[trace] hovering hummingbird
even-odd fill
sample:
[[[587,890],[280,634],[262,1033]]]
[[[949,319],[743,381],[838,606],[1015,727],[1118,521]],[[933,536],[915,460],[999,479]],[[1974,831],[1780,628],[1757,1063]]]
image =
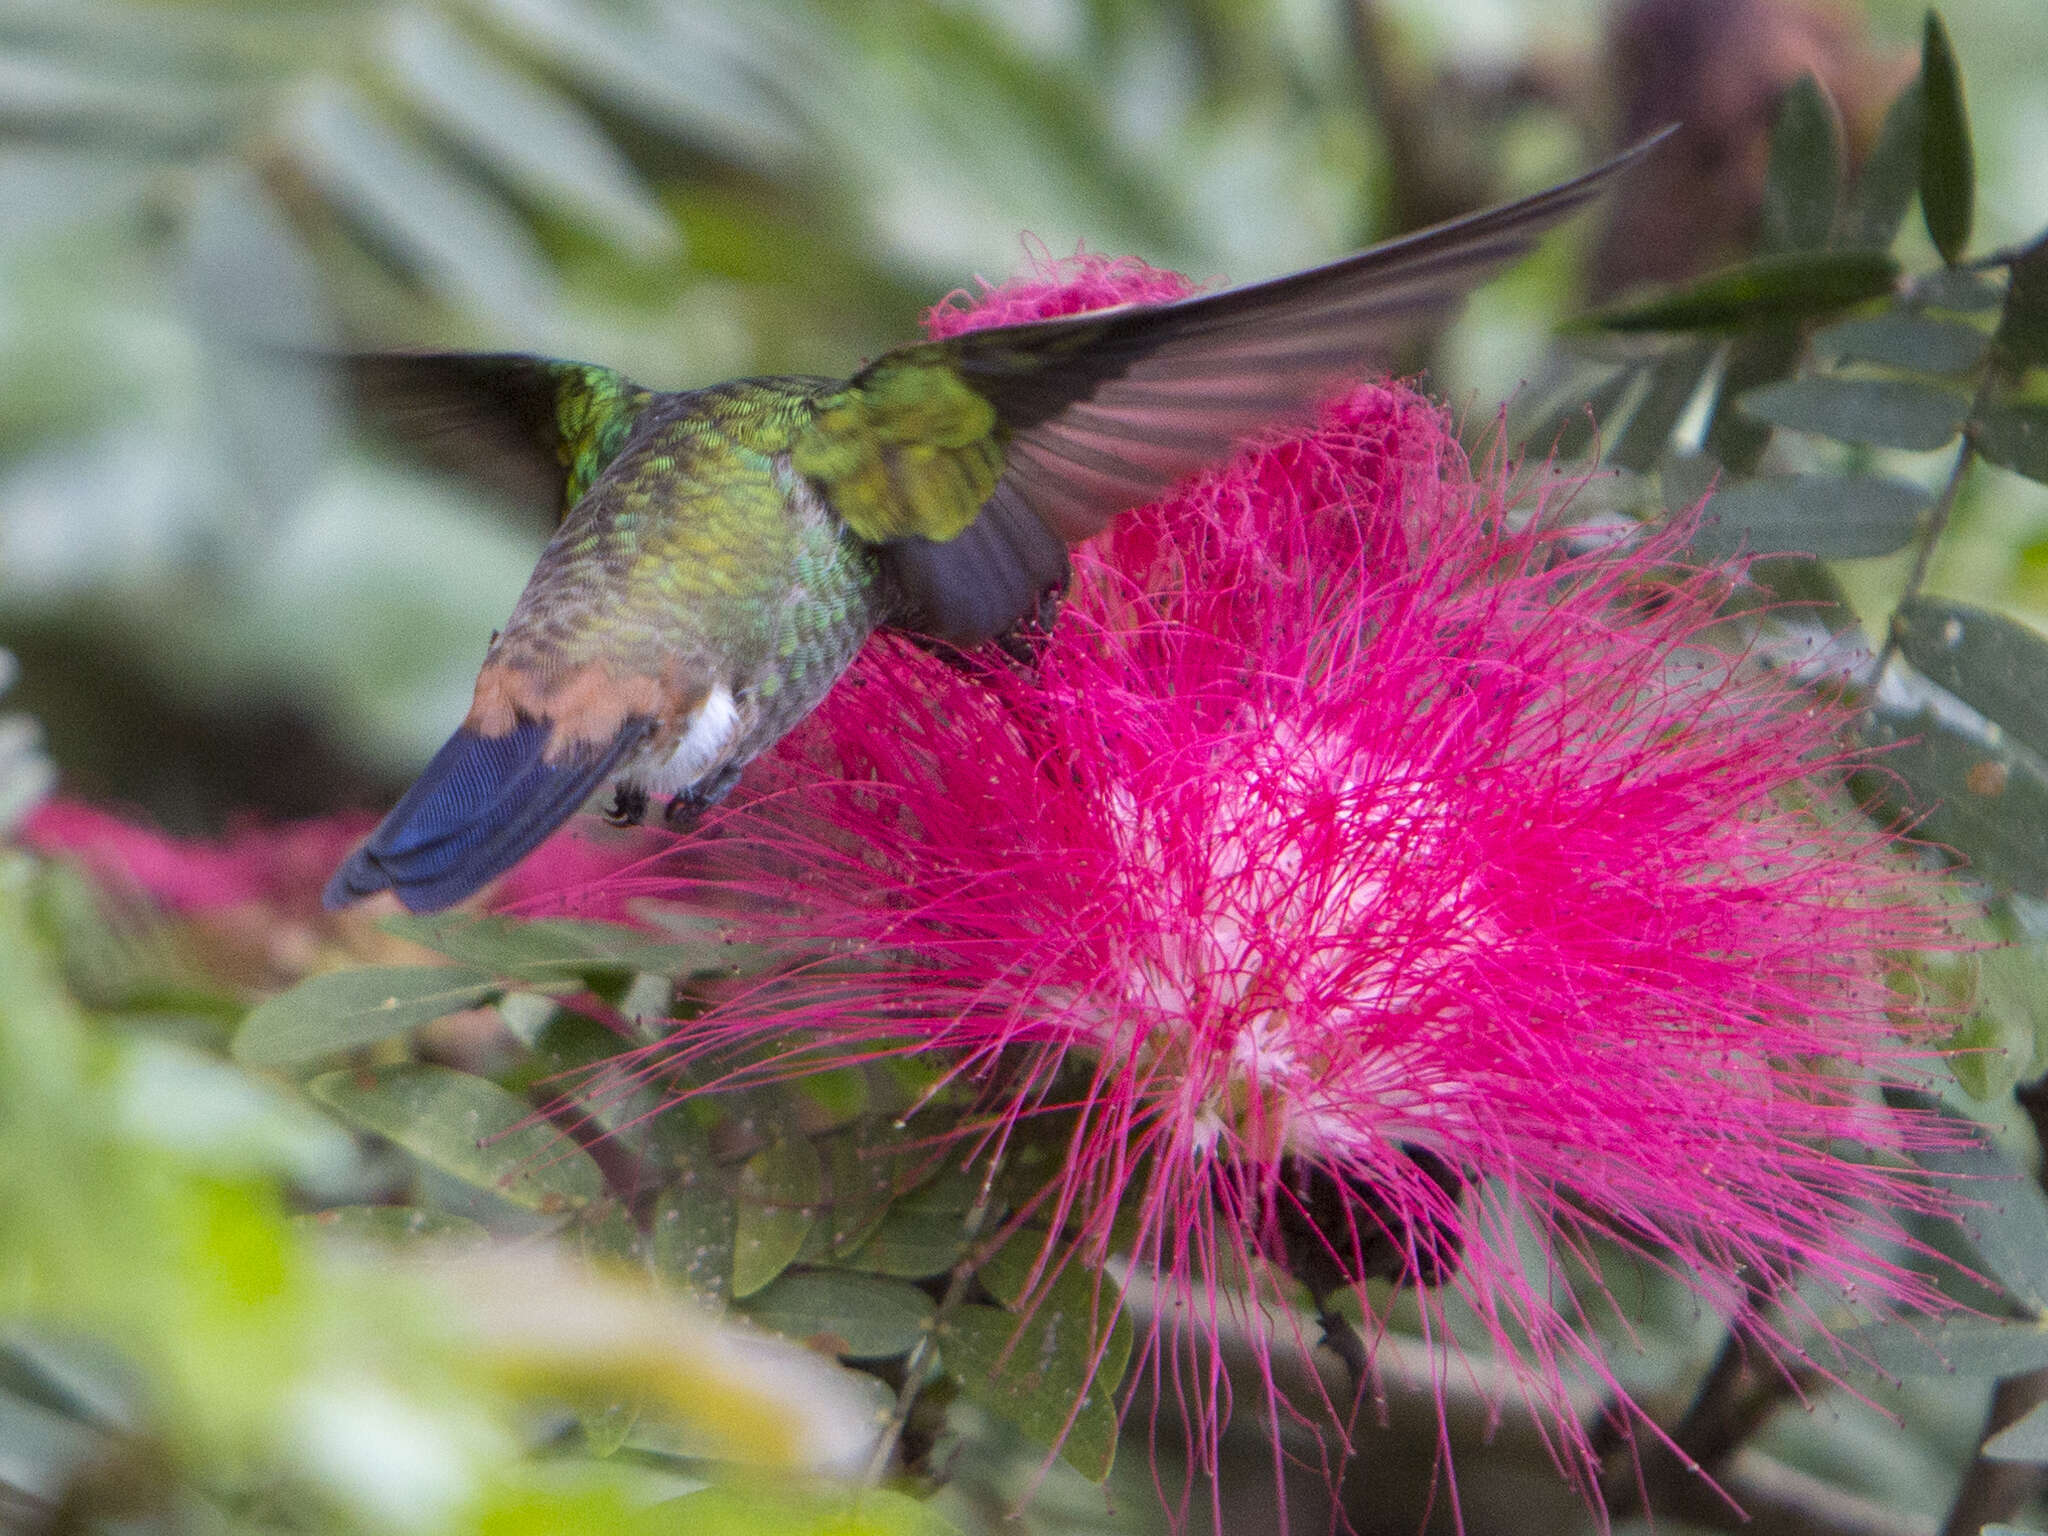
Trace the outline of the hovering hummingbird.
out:
[[[466,719],[324,891],[329,909],[389,888],[414,912],[459,902],[521,859],[609,781],[614,822],[637,823],[659,797],[670,825],[684,825],[729,792],[743,769],[817,705],[874,630],[885,626],[961,648],[1006,634],[1065,588],[1069,545],[1219,459],[1257,430],[1306,418],[1334,384],[1388,365],[1401,349],[1649,150],[1655,138],[1553,189],[1291,275],[1182,300],[982,330],[889,350],[848,379],[762,377],[680,392],[650,391],[603,367],[517,355],[374,355],[351,360],[360,394],[402,434],[498,483],[541,481],[561,521],[503,630],[492,638]]]

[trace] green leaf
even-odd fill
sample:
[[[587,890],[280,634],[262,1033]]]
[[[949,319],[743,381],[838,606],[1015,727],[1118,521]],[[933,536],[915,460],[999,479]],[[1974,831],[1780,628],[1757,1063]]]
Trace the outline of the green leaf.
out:
[[[578,1214],[572,1229],[578,1249],[586,1262],[621,1269],[644,1267],[650,1256],[646,1237],[638,1228],[623,1203],[614,1198],[604,1197],[586,1206]]]
[[[293,1217],[295,1227],[343,1242],[403,1246],[420,1242],[481,1244],[489,1242],[489,1232],[477,1222],[453,1214],[404,1205],[344,1205]]]
[[[527,920],[507,916],[451,912],[422,915],[399,914],[383,918],[378,925],[389,934],[437,951],[462,964],[496,975],[528,982],[580,980],[592,975],[626,976],[641,968],[634,953],[651,947],[646,935],[624,924],[549,919]]]
[[[1833,229],[1840,196],[1843,152],[1837,111],[1814,75],[1810,71],[1782,93],[1770,141],[1770,154],[1762,204],[1763,248],[1772,252],[1825,247]]]
[[[1936,686],[1914,678],[1921,695],[1901,702],[1882,697],[1867,721],[1866,738],[1882,750],[1877,772],[1858,776],[1858,785],[1886,817],[1900,812],[1920,820],[1915,833],[1932,844],[1952,849],[1964,858],[1971,876],[1997,889],[2048,898],[2048,771],[2037,754],[2018,744]]]
[[[1958,322],[1933,319],[1897,311],[1882,315],[1839,322],[1815,334],[1812,344],[1817,355],[1848,361],[1870,362],[1939,375],[1966,372],[1982,360],[1991,340],[1981,329]]]
[[[1779,382],[1740,396],[1739,405],[1746,414],[1784,428],[1818,434],[1840,441],[1915,451],[1932,451],[1952,440],[1960,429],[1968,409],[1968,400],[1954,391],[1907,380],[1855,380],[1825,377],[1809,377]]]
[[[582,1407],[579,1415],[583,1438],[583,1449],[591,1457],[602,1460],[615,1454],[624,1444],[639,1420],[642,1409],[637,1399],[612,1398]]]
[[[1918,597],[1901,606],[1893,618],[1892,633],[1901,654],[1927,678],[1957,696],[2028,748],[2048,759],[2048,638],[2009,618],[1942,597]]]
[[[1982,953],[1978,957],[1978,1015],[1994,1023],[1990,1044],[2017,1057],[2015,1070],[2032,1072],[2031,1063],[2048,1062],[2048,946],[2017,941]]]
[[[1863,558],[1893,553],[1911,542],[1920,515],[1932,500],[1927,492],[1906,482],[1874,477],[1799,474],[1740,481],[1714,493],[1707,504],[1693,548],[1703,559],[1724,559],[1739,551],[1754,553],[1805,553],[1827,558]]]
[[[2048,1325],[2028,1321],[1966,1316],[1935,1321],[1896,1319],[1850,1331],[1837,1340],[1845,1354],[1867,1357],[1878,1369],[1895,1376],[1950,1376],[1996,1378],[2048,1367]]]
[[[738,1179],[732,1296],[741,1300],[762,1289],[783,1272],[802,1250],[814,1224],[823,1193],[822,1166],[813,1145],[801,1136],[787,1136],[760,1150],[743,1166]]]
[[[895,1202],[898,1161],[886,1144],[901,1140],[900,1133],[889,1132],[880,1122],[862,1121],[845,1134],[831,1138],[824,1153],[827,1182],[828,1250],[837,1258],[850,1254],[871,1239]]]
[[[2016,375],[2033,366],[2048,365],[2048,232],[2011,262],[2004,309],[1997,335],[1997,344],[2002,360]]]
[[[2048,1197],[2032,1177],[2016,1168],[1995,1145],[1983,1127],[1950,1113],[1936,1099],[1915,1090],[1889,1087],[1883,1091],[1888,1103],[1939,1119],[1942,1130],[1957,1139],[1957,1147],[1916,1151],[1915,1160],[1927,1170],[1952,1180],[1961,1207],[1957,1220],[1990,1270],[2013,1298],[2038,1314],[2048,1313]]]
[[[927,1278],[948,1272],[961,1260],[968,1246],[967,1219],[978,1193],[978,1182],[970,1172],[950,1167],[946,1171],[896,1198],[867,1240],[838,1262],[844,1267],[905,1278]]]
[[[2048,1403],[2041,1403],[2032,1408],[2021,1418],[1988,1439],[1979,1454],[1987,1460],[2015,1462],[2048,1463]]]
[[[652,1213],[649,1248],[650,1267],[656,1278],[679,1292],[721,1306],[732,1297],[739,1208],[727,1180],[713,1164],[707,1152],[678,1154],[676,1180],[661,1191]]]
[[[268,1067],[289,1066],[394,1037],[436,1018],[487,1003],[503,990],[487,973],[460,966],[404,966],[349,969],[317,975],[256,1007],[236,1034],[231,1053],[245,1064]]]
[[[715,926],[705,925],[704,937],[679,940],[659,938],[626,924],[562,919],[535,919],[450,912],[427,915],[399,914],[381,920],[384,931],[437,951],[473,968],[533,985],[579,980],[594,985],[618,982],[638,974],[677,976],[732,974],[760,958],[760,946],[728,942]]]
[[[967,1250],[967,1239],[960,1214],[911,1208],[899,1204],[889,1209],[869,1237],[841,1262],[847,1267],[878,1274],[912,1279],[933,1277],[950,1271]]]
[[[1979,453],[1988,461],[2042,483],[2048,483],[2048,405],[2025,403],[1987,406],[1978,421],[1973,443]]]
[[[1677,349],[1657,362],[1649,371],[1647,391],[1611,450],[1605,456],[1606,463],[1645,472],[1655,466],[1664,453],[1672,431],[1696,395],[1715,352],[1710,343],[1697,343]]]
[[[708,150],[766,177],[789,172],[808,145],[808,133],[792,105],[803,97],[776,90],[768,64],[777,57],[776,40],[757,35],[768,15],[721,18],[716,7],[691,7],[663,26],[630,25],[631,8],[588,4],[585,0],[487,0],[489,16],[582,89],[674,141]],[[784,59],[785,65],[802,69],[801,61]]]
[[[307,1092],[353,1126],[382,1135],[434,1169],[530,1210],[550,1214],[578,1209],[601,1196],[604,1180],[588,1154],[547,1122],[539,1121],[527,1103],[484,1079],[435,1065],[404,1064],[367,1071],[336,1071],[311,1080]]]
[[[1974,190],[1973,154],[1960,74],[1947,33],[1938,13],[1930,9],[1925,20],[1921,78],[1926,99],[1919,187],[1924,218],[1931,240],[1946,262],[1955,265],[1968,246],[1973,214]]]
[[[2018,1075],[2003,1069],[2009,1064],[1998,1023],[1985,1011],[1980,1009],[1971,1013],[1942,1040],[1941,1048],[1946,1055],[1946,1063],[1956,1082],[1973,1101],[1985,1103],[2010,1091]]]
[[[1735,331],[1776,327],[1890,294],[1898,277],[1899,267],[1888,254],[1867,250],[1793,252],[1771,255],[1719,272],[1672,293],[1644,301],[1614,306],[1595,312],[1574,323],[1572,329],[1598,329],[1623,332],[1676,331]]]
[[[959,1379],[963,1393],[986,1409],[1012,1423],[1038,1444],[1058,1447],[1061,1456],[1092,1481],[1102,1482],[1114,1461],[1117,1425],[1113,1399],[1131,1354],[1131,1328],[1120,1312],[1120,1297],[1113,1283],[1071,1263],[1052,1284],[1038,1292],[1022,1317],[996,1307],[967,1306],[939,1326],[946,1369]]]
[[[1925,93],[1917,79],[1905,87],[1889,109],[1877,139],[1863,165],[1844,211],[1841,244],[1846,247],[1888,250],[1896,238],[1916,190],[1921,168]]]
[[[937,1308],[928,1295],[904,1281],[838,1270],[816,1270],[780,1275],[746,1302],[742,1309],[754,1322],[824,1352],[852,1359],[890,1359],[907,1353],[930,1329]]]
[[[1733,475],[1751,475],[1771,439],[1773,429],[1730,407],[1732,402],[1750,391],[1789,376],[1799,364],[1804,349],[1803,338],[1797,326],[1787,325],[1736,337],[1726,348],[1719,391],[1713,404],[1703,448]]]

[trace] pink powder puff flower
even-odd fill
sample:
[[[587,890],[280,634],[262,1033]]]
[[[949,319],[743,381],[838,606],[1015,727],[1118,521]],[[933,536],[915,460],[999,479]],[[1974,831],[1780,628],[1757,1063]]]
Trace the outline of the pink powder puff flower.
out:
[[[1285,1301],[1274,1260],[1322,1291],[1378,1276],[1437,1284],[1459,1297],[1534,1407],[1548,1411],[1559,1468],[1590,1490],[1600,1470],[1568,1388],[1587,1379],[1618,1392],[1567,1270],[1598,1272],[1597,1239],[1644,1255],[1750,1330],[1779,1343],[1818,1319],[1795,1279],[1882,1304],[1927,1304],[1891,1211],[1940,1203],[1896,1156],[1934,1133],[1876,1096],[1878,1083],[1924,1072],[1938,1024],[1886,985],[1886,952],[1951,943],[1927,880],[1842,802],[1844,713],[1710,643],[1727,574],[1674,569],[1685,531],[1589,548],[1538,517],[1511,520],[1502,476],[1475,476],[1438,407],[1396,384],[1353,390],[1309,428],[1252,448],[1079,552],[1073,598],[1031,670],[959,667],[904,645],[876,646],[745,799],[718,816],[699,877],[661,882],[662,895],[747,912],[753,938],[868,956],[864,969],[781,979],[761,1016],[739,996],[684,1028],[662,1051],[744,1076],[898,1051],[947,1052],[957,1079],[1003,1085],[975,1145],[992,1149],[1042,1109],[1075,1116],[1064,1159],[1032,1219],[1071,1238],[1083,1263],[1125,1254],[1181,1322],[1151,1326],[1152,1390],[1177,1394],[1199,1441],[1212,1444],[1231,1408],[1214,1336],[1248,1311],[1221,1277],[1237,1273]],[[1532,1270],[1517,1238],[1541,1236],[1549,1270]],[[1429,1295],[1424,1326],[1446,1338],[1442,1295]],[[762,1065],[759,1046],[808,1038]]]

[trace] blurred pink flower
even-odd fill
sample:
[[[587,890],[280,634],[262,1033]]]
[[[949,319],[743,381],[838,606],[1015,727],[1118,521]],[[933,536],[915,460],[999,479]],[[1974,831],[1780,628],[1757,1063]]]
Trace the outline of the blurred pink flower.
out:
[[[375,815],[355,812],[282,823],[243,822],[215,841],[165,834],[77,800],[57,798],[43,804],[25,820],[17,835],[24,846],[44,854],[74,858],[97,878],[145,896],[167,911],[193,915],[261,903],[308,915],[320,912],[320,894],[334,867],[375,823]],[[590,917],[618,917],[622,909],[603,879],[658,847],[649,837],[623,837],[578,826],[562,831],[494,886],[487,900],[492,909],[557,912]]]
[[[1890,1211],[1936,1203],[1890,1156],[1932,1133],[1877,1098],[1877,1083],[1924,1070],[1938,1025],[1886,984],[1887,951],[1951,943],[1927,880],[1843,802],[1842,712],[1708,642],[1730,575],[1677,568],[1685,534],[1576,540],[1510,506],[1502,475],[1473,472],[1437,406],[1393,384],[1353,390],[1308,429],[1257,446],[1078,553],[1074,595],[1033,669],[959,669],[904,645],[878,645],[719,826],[703,876],[662,893],[756,910],[758,938],[868,957],[864,969],[777,982],[773,1009],[756,1017],[743,996],[683,1028],[665,1051],[748,1074],[900,1051],[948,1051],[958,1079],[1002,1084],[984,1147],[1047,1108],[1077,1114],[1061,1171],[1034,1217],[1073,1238],[1087,1262],[1129,1253],[1192,1333],[1153,1329],[1154,1385],[1190,1404],[1198,1438],[1219,1433],[1231,1395],[1211,1339],[1245,1308],[1220,1278],[1235,1272],[1285,1295],[1269,1260],[1324,1289],[1377,1276],[1440,1283],[1460,1298],[1533,1404],[1554,1414],[1559,1467],[1590,1488],[1599,1471],[1567,1389],[1588,1377],[1612,1390],[1584,1297],[1560,1276],[1599,1267],[1594,1238],[1632,1249],[1764,1335],[1814,1321],[1795,1278],[1879,1303],[1927,1301]],[[996,291],[981,318],[1025,319],[1058,275],[1043,272],[1032,290]],[[814,1041],[760,1063],[759,1043],[808,1028]],[[1447,1313],[1431,1296],[1422,1316],[1441,1339]],[[1085,259],[1090,283],[1122,269]]]
[[[183,913],[204,912],[251,903],[271,902],[317,910],[319,892],[332,867],[376,819],[367,815],[320,818],[276,825],[244,824],[217,841],[168,835],[80,801],[59,798],[46,802],[27,818],[18,835],[24,845],[38,852],[74,858],[97,878],[145,895],[166,910]]]

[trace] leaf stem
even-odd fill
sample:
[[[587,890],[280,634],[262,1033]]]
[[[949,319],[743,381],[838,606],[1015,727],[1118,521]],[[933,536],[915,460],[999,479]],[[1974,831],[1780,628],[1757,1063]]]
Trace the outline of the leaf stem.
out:
[[[1893,613],[1918,596],[1930,568],[1934,550],[1947,527],[1960,487],[1975,457],[1978,422],[1990,402],[1997,366],[1986,364],[1963,425],[1956,456],[1943,489],[1931,513],[1913,567]],[[1951,270],[1982,270],[2001,265],[2010,267],[2028,256],[2033,248],[2007,247],[1961,264]],[[1871,676],[1873,692],[1897,649],[1896,624],[1888,624]]]
[[[977,1267],[976,1244],[993,1203],[992,1188],[1003,1158],[999,1151],[990,1158],[974,1200],[964,1217],[962,1229],[968,1248],[952,1270],[929,1327],[905,1359],[904,1378],[895,1404],[879,1435],[862,1480],[871,1487],[880,1484],[899,1445],[924,1382],[925,1372],[944,1324],[961,1305]]]
[[[1630,1467],[1617,1468],[1604,1479],[1601,1498],[1611,1520],[1643,1509],[1647,1514],[1670,1513],[1679,1505],[1698,1505],[1713,1489],[1700,1486],[1704,1479],[1719,1487],[1721,1501],[1735,1497],[1727,1469],[1738,1453],[1787,1397],[1802,1394],[1823,1378],[1812,1368],[1793,1369],[1778,1359],[1753,1335],[1745,1336],[1741,1323],[1766,1301],[1757,1293],[1727,1329],[1719,1352],[1703,1377],[1687,1410],[1662,1442],[1649,1447]],[[1620,1445],[1619,1405],[1610,1401],[1596,1430],[1594,1443],[1604,1456]],[[1752,1370],[1753,1356],[1761,1355],[1760,1364]]]
[[[1985,1525],[2006,1521],[2043,1487],[2048,1470],[2037,1464],[1986,1460],[1980,1446],[2048,1398],[2048,1369],[1999,1379],[1992,1394],[1979,1440],[1980,1453],[1971,1461],[1959,1483],[1942,1530],[1942,1536],[1973,1536]],[[2016,1088],[2014,1098],[2041,1138],[2048,1145],[2048,1077]]]
[[[1986,404],[1990,376],[1988,372],[1971,405],[1948,477],[1929,515],[1915,561],[1894,608],[1894,621],[1899,611],[1918,596],[1930,570],[1935,549],[1946,530],[1962,484],[1976,456],[1975,439],[1977,418]],[[1870,677],[1873,694],[1898,646],[1895,621],[1890,622],[1878,650]]]

